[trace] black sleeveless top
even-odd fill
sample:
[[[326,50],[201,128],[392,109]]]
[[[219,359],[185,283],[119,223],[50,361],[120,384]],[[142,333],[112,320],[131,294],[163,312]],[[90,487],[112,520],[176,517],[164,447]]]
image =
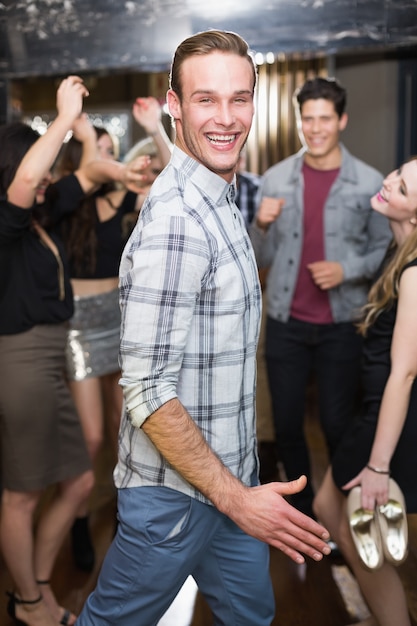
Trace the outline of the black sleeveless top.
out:
[[[397,310],[397,301],[390,308],[383,311],[368,330],[363,349],[362,379],[363,385],[363,400],[360,414],[342,440],[332,460],[333,477],[339,488],[359,473],[368,462],[375,434],[381,401],[391,366],[390,351]],[[417,392],[417,384],[416,379],[412,386],[409,406],[403,430],[391,462],[391,474],[403,490],[408,512],[417,512]],[[404,271],[408,268],[417,266],[417,258],[405,266]],[[410,341],[417,341],[417,338],[410,338]]]

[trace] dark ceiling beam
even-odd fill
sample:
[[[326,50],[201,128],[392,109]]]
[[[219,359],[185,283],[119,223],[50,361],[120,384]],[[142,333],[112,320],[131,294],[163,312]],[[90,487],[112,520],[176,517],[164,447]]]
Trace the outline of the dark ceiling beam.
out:
[[[110,0],[24,0],[0,3],[0,17],[6,24],[5,42],[7,46],[8,66],[0,66],[0,72],[12,78],[106,71],[165,71],[169,67],[173,51],[179,42],[188,35],[211,27],[237,31],[247,40],[254,51],[262,54],[314,56],[356,51],[387,50],[417,46],[417,2],[397,0],[252,0],[129,0],[121,2]]]

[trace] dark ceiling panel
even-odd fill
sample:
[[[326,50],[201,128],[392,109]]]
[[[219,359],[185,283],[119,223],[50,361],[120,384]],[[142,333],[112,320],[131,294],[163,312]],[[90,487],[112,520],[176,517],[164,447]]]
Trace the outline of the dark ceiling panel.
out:
[[[347,50],[386,49],[392,47],[417,45],[417,6],[416,1],[384,0],[254,0],[18,0],[0,5],[1,36],[6,43],[0,46],[0,72],[11,77],[49,75],[106,70],[160,71],[168,69],[175,46],[188,35],[209,28],[221,28],[239,32],[256,52],[313,55]]]

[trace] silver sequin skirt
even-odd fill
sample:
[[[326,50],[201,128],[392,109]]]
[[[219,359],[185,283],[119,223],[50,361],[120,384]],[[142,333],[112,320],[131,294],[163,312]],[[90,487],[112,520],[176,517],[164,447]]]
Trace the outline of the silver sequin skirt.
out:
[[[66,350],[67,371],[69,380],[78,381],[93,377],[98,377],[119,371],[118,359],[120,342],[120,323],[119,292],[117,288],[109,292],[99,295],[84,297],[75,296],[74,301],[75,312],[70,321],[70,329],[68,335]]]

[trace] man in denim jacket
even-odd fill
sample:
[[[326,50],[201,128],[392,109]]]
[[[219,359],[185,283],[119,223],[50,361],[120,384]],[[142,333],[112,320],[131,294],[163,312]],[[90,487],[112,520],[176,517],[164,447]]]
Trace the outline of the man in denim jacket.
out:
[[[292,497],[293,504],[311,516],[313,495],[308,447],[304,433],[304,423],[306,390],[313,372],[317,383],[319,415],[330,458],[354,412],[359,389],[359,365],[361,353],[361,341],[354,324],[361,306],[365,304],[370,283],[382,260],[391,237],[385,218],[370,209],[370,198],[381,188],[382,176],[378,171],[351,155],[340,142],[340,134],[347,125],[345,89],[334,79],[315,78],[307,81],[294,97],[299,131],[304,147],[296,154],[273,166],[265,173],[260,191],[258,212],[249,230],[259,268],[270,268],[267,281],[267,310],[265,352],[279,459],[282,461],[288,480],[304,474],[309,478],[306,490]]]

